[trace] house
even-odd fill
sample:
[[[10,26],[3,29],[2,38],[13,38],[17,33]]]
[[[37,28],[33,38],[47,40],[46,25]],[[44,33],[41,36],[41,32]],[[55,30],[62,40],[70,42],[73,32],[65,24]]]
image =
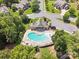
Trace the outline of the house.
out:
[[[16,8],[19,9],[19,8],[23,9],[24,5],[22,4],[16,4]]]
[[[8,13],[8,8],[5,6],[1,6],[0,9],[0,11],[4,13]]]
[[[26,5],[27,2],[28,5],[28,1],[26,0],[21,0],[20,3],[21,4]]]
[[[19,4],[16,3],[11,5],[14,6],[18,9],[24,9],[25,10],[29,8],[30,6],[30,5],[27,0],[21,0]]]
[[[61,10],[62,9],[67,9],[65,10],[69,9],[69,3],[64,0],[58,0],[55,2],[55,6],[56,8]]]
[[[31,24],[30,27],[32,29],[39,31],[43,31],[48,29],[48,27],[49,27],[47,22],[45,21],[39,21],[38,19],[38,21]]]
[[[30,5],[28,1],[26,0],[21,0],[19,4],[23,7],[21,8],[25,10],[27,9],[31,6]],[[22,7],[18,6],[16,7],[20,7],[20,8]]]

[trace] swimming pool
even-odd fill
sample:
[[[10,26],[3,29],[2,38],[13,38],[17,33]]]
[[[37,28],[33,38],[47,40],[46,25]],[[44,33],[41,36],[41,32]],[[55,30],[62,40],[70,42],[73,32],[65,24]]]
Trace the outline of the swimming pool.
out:
[[[40,42],[47,40],[48,38],[44,33],[42,34],[38,34],[34,32],[30,32],[29,34],[28,32],[28,38],[33,41]]]

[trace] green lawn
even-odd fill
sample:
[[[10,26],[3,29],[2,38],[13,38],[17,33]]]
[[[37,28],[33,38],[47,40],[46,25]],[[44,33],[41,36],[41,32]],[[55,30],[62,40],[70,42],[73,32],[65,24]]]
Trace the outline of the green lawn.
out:
[[[41,55],[41,59],[57,59],[57,57],[56,57],[52,54],[50,52],[48,48],[41,48],[40,51]]]
[[[32,13],[32,9],[30,8],[26,10],[25,9],[24,14],[31,14]]]

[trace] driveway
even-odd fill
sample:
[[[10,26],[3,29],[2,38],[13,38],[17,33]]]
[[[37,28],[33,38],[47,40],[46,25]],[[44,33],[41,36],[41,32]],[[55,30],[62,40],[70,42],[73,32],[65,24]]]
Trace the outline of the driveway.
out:
[[[37,0],[41,3],[39,3],[40,8],[38,8],[42,11],[46,10],[45,9],[45,0]]]
[[[39,13],[35,13],[27,15],[29,18],[36,18],[45,17],[51,20],[52,23],[51,26],[54,26],[58,29],[64,30],[68,32],[69,33],[73,33],[73,32],[78,30],[78,28],[74,25],[65,23],[59,20],[58,19],[58,18],[62,18],[63,17],[59,14],[51,13],[45,12],[41,12]]]

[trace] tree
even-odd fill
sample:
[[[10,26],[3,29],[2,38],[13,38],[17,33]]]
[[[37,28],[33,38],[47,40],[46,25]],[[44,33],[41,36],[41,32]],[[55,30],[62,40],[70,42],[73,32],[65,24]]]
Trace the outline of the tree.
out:
[[[16,32],[16,37],[17,41],[15,39],[15,42],[17,42],[21,41],[21,40],[23,36],[23,34],[25,30],[25,28],[22,22],[22,19],[16,16],[14,17],[14,21]],[[17,19],[18,19],[18,20],[17,21]]]
[[[12,12],[16,12],[17,9],[15,5],[14,5],[10,8],[14,11]]]
[[[12,7],[10,6],[14,3],[19,3],[20,0],[3,0],[3,3],[7,5],[5,6]]]
[[[23,9],[19,9],[19,15],[23,15],[24,11]]]
[[[28,24],[30,21],[30,19],[24,14],[21,16],[22,20],[22,21],[24,24]]]
[[[3,3],[3,0],[0,0],[0,4]]]
[[[70,2],[74,3],[76,1],[74,0],[70,0]]]
[[[5,47],[6,43],[6,37],[4,31],[4,27],[6,27],[6,25],[4,21],[0,18],[0,49],[3,49]]]
[[[0,59],[9,59],[10,55],[10,50],[6,49],[1,51],[0,52]]]
[[[55,48],[56,49],[58,56],[62,56],[58,54],[58,52],[61,52],[61,55],[64,51],[64,53],[73,54],[71,56],[75,58],[73,59],[78,59],[79,57],[79,45],[78,47],[79,43],[79,39],[76,39],[79,37],[75,38],[75,36],[73,36],[63,31],[56,31],[55,35],[52,37],[52,41],[54,42]]]
[[[15,47],[11,52],[11,54],[10,59],[35,59],[35,56],[34,58],[36,51],[34,50],[36,49],[30,46],[27,46],[19,45]]]
[[[77,16],[76,13],[76,8],[71,7],[69,11],[71,17],[76,17]]]
[[[39,7],[38,2],[39,1],[35,0],[32,2],[31,9],[32,7],[32,12],[36,12],[39,11]]]
[[[3,50],[0,51],[0,59],[37,59],[33,56],[35,56],[36,52],[34,47],[29,46],[17,45],[16,47],[11,50],[7,49]]]
[[[7,14],[1,14],[0,19],[0,36],[1,34],[0,39],[0,43],[2,43],[1,46],[0,47],[1,47],[6,45],[2,45],[2,44],[9,43],[18,43],[16,44],[20,43],[23,36],[24,30],[25,32],[25,27],[24,26],[21,18],[17,16],[13,16],[12,14],[10,15],[11,14],[7,15],[9,14],[5,15]]]
[[[21,0],[4,0],[4,3],[9,3],[7,2],[13,3],[17,3]]]
[[[69,2],[71,0],[66,0],[64,1]]]
[[[66,33],[62,30],[63,31],[57,31],[53,37],[52,36],[53,43],[54,41],[55,49],[59,52],[66,53],[67,46],[66,43],[64,35],[62,34]]]
[[[69,12],[66,12],[63,17],[63,21],[69,23],[70,23],[69,19],[68,21],[70,14]]]
[[[76,25],[79,29],[79,16],[76,21]]]
[[[75,34],[73,36],[76,38],[74,42],[75,42],[74,49],[73,50],[73,54],[75,57],[75,59],[79,59],[79,30],[73,33]]]
[[[74,31],[74,35],[79,41],[79,30],[75,32]],[[78,41],[77,40],[77,42],[78,42]]]

